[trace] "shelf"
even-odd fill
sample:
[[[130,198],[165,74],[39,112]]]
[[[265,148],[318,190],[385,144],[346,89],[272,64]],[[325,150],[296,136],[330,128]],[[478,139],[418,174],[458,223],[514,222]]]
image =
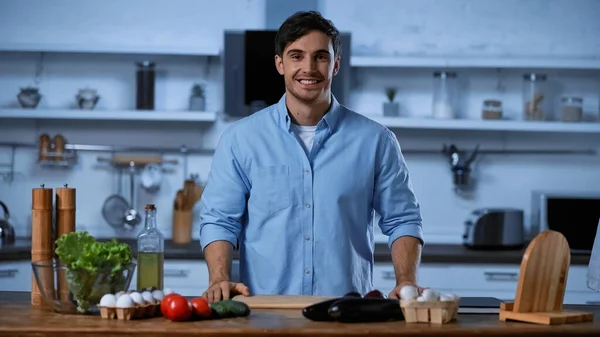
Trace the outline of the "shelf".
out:
[[[220,56],[220,50],[216,47],[211,47],[205,46],[184,48],[180,46],[164,47],[153,45],[144,46],[126,45],[113,45],[99,44],[85,45],[75,44],[71,45],[67,44],[38,44],[2,43],[0,46],[0,52],[43,52],[66,53],[92,53],[115,54],[177,55],[194,56]]]
[[[550,69],[600,69],[600,58],[558,58],[528,57],[438,57],[423,56],[386,57],[352,56],[350,60],[350,65],[354,67],[412,67],[417,68],[421,67],[442,68],[527,68]]]
[[[573,123],[550,121],[543,122],[533,121],[490,120],[469,120],[465,119],[443,120],[427,118],[388,117],[372,115],[364,115],[367,117],[389,128],[412,129],[451,130],[480,131],[532,132],[577,133],[595,133],[600,134],[600,122],[581,122]]]
[[[55,120],[118,120],[141,121],[181,122],[214,122],[216,119],[216,112],[186,111],[163,111],[113,110],[89,110],[67,109],[49,109],[45,110],[31,109],[20,109],[0,109],[0,119],[32,119]]]

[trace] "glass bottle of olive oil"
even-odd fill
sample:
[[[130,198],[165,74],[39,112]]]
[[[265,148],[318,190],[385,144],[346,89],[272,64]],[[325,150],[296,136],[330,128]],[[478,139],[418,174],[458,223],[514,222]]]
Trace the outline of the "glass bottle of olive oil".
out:
[[[137,241],[137,289],[142,290],[146,288],[153,287],[159,289],[163,289],[164,271],[164,236],[157,226],[157,222],[156,215],[157,211],[155,205],[151,204],[147,204],[145,208],[145,225],[143,230],[138,234]]]

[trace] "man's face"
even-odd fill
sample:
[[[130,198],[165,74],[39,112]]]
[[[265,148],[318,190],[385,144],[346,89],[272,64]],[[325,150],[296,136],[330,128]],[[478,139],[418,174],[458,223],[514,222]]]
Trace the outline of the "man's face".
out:
[[[330,94],[331,83],[332,77],[339,71],[339,57],[335,59],[333,45],[330,38],[320,31],[311,31],[302,37],[286,46],[283,52],[283,58],[276,56],[275,61],[278,72],[284,76],[285,83],[287,91],[299,100],[304,102],[309,103],[328,98]]]

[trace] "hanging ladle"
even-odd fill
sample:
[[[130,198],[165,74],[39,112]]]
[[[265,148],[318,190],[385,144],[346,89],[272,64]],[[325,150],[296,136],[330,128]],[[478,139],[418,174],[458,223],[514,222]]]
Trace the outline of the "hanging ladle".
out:
[[[139,224],[141,220],[141,218],[134,206],[134,185],[135,163],[131,160],[129,164],[130,182],[130,207],[125,214],[124,219],[125,224],[130,230]]]

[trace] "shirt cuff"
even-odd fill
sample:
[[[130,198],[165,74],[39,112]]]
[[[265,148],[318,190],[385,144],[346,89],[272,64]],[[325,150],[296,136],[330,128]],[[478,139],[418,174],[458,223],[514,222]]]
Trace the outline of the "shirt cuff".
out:
[[[400,226],[393,231],[389,236],[388,241],[388,246],[390,250],[395,240],[403,236],[409,236],[414,237],[420,240],[422,246],[424,245],[423,232],[421,224],[406,224]]]
[[[205,224],[201,227],[200,234],[200,242],[203,253],[205,248],[212,242],[222,240],[230,242],[233,246],[236,251],[238,248],[238,239],[235,234],[219,225],[213,224]]]

